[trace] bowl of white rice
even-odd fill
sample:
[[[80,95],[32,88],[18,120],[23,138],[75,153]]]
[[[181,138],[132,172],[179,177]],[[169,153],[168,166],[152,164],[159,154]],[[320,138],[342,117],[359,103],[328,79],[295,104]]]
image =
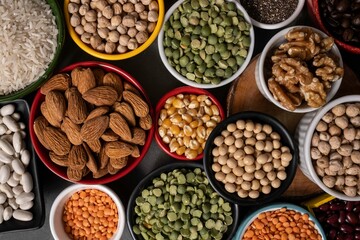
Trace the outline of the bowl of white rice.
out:
[[[35,90],[49,78],[57,63],[64,43],[65,35],[65,30],[63,16],[57,1],[47,0],[0,0],[0,93],[0,102],[12,100],[20,98],[30,93]]]

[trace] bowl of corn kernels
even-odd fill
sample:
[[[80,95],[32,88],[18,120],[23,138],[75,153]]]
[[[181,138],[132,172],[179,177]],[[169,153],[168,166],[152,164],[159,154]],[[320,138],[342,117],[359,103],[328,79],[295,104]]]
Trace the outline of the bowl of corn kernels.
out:
[[[167,154],[176,159],[181,160],[198,160],[202,158],[206,141],[211,132],[224,118],[225,114],[220,103],[212,94],[205,90],[187,86],[174,89],[169,92],[162,97],[157,104],[156,109],[155,139],[158,144]]]
[[[107,186],[99,185],[87,185],[77,184],[68,187],[61,192],[56,198],[53,203],[50,212],[49,220],[51,233],[55,239],[69,240],[72,239],[105,239],[116,240],[121,238],[125,227],[125,209],[118,195]]]

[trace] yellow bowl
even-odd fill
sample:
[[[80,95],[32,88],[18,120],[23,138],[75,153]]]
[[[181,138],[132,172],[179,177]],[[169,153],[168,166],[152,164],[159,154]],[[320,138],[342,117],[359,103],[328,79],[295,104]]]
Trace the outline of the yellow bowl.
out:
[[[74,29],[70,23],[70,15],[68,11],[68,5],[71,0],[64,0],[64,10],[65,20],[69,33],[71,37],[78,46],[83,50],[89,54],[95,57],[106,60],[121,60],[129,58],[134,56],[142,52],[150,46],[154,41],[159,33],[161,29],[164,18],[165,12],[164,0],[157,0],[159,8],[158,19],[157,23],[154,30],[147,41],[145,42],[137,48],[131,51],[125,53],[117,54],[109,54],[100,52],[95,50],[90,46],[81,41],[80,36],[76,33]]]

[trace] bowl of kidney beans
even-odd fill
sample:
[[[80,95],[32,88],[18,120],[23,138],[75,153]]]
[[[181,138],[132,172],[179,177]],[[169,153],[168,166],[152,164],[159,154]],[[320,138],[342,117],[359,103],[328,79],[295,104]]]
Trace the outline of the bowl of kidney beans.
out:
[[[360,54],[360,0],[307,0],[308,11],[310,16],[317,26],[326,33],[334,38],[337,45],[341,48],[351,53]]]
[[[360,239],[360,201],[346,201],[334,198],[334,199],[320,206],[312,209],[316,217],[322,226],[327,236],[327,240],[356,240]]]

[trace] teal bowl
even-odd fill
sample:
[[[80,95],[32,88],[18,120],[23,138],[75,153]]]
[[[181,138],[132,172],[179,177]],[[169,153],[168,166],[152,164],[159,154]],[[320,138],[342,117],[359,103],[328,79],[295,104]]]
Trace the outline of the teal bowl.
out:
[[[303,208],[291,203],[273,203],[260,208],[253,212],[244,219],[240,224],[237,231],[232,239],[233,240],[242,240],[245,232],[249,226],[258,216],[260,214],[264,212],[272,211],[277,210],[283,208],[285,208],[289,210],[293,210],[302,214],[307,214],[309,215],[309,219],[315,223],[315,227],[317,231],[318,231],[322,238],[322,240],[326,240],[326,238],[325,233],[317,219],[308,211]]]
[[[54,56],[44,73],[35,81],[22,89],[10,93],[5,95],[0,95],[0,102],[9,101],[21,98],[24,96],[29,94],[34,91],[39,87],[45,82],[47,81],[52,74],[57,64],[62,50],[64,45],[65,39],[65,27],[64,18],[60,6],[56,0],[47,0],[47,2],[50,6],[55,17],[55,21],[57,25],[58,32],[57,41],[57,48],[55,52]]]

